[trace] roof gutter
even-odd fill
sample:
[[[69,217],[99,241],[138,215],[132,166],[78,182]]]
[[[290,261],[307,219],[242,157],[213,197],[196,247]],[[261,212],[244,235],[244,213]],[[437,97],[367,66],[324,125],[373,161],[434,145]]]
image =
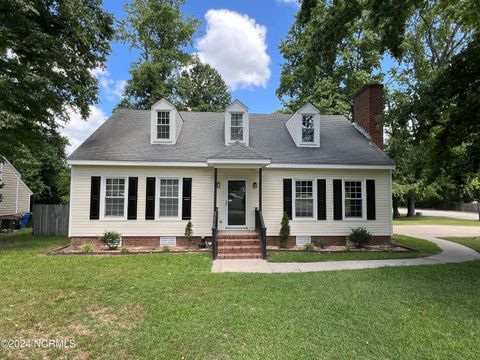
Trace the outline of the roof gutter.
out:
[[[300,169],[348,169],[383,170],[393,170],[397,167],[394,165],[362,165],[350,164],[352,165],[346,164],[303,164],[281,163],[276,163],[266,166],[269,168]]]
[[[108,161],[100,160],[67,160],[67,164],[72,165],[80,165],[103,166],[133,166],[156,167],[162,166],[169,167],[208,167],[208,164],[204,162],[161,162],[139,161],[116,161],[106,160]]]

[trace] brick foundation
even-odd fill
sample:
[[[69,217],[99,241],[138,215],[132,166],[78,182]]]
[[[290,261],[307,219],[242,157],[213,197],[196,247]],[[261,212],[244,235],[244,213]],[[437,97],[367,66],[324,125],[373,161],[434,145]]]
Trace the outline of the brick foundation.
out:
[[[326,246],[344,246],[346,243],[346,236],[312,236],[312,243],[324,242]],[[391,236],[373,236],[372,241],[368,244],[373,245],[391,245]],[[279,246],[279,236],[267,236],[267,246]],[[288,247],[296,245],[296,236],[290,236],[287,245]]]
[[[160,236],[122,236],[122,245],[126,247],[143,247],[160,248]],[[98,246],[103,245],[98,237],[71,237],[71,246],[79,246],[85,243],[92,243]],[[187,238],[176,236],[176,242],[177,246],[188,246],[189,242]],[[195,245],[202,243],[201,237],[192,237],[192,244]],[[210,238],[206,238],[207,241],[210,241]]]

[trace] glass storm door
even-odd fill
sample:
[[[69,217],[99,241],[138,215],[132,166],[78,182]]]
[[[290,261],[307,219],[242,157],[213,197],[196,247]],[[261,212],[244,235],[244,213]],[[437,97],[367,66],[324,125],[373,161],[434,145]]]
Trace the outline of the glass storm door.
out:
[[[227,183],[227,226],[246,226],[246,180],[228,180]]]

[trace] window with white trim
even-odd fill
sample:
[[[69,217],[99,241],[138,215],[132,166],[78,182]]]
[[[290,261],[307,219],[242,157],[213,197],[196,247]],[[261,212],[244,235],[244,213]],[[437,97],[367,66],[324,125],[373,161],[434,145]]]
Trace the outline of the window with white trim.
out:
[[[125,195],[126,183],[125,178],[105,178],[105,196],[104,217],[124,217],[125,213]]]
[[[159,217],[162,218],[162,217],[175,218],[179,216],[179,202],[180,198],[179,183],[180,183],[179,179],[159,179]]]
[[[314,141],[315,125],[314,119],[314,115],[302,115],[302,142],[305,143],[313,143]]]
[[[344,186],[345,218],[363,218],[363,196],[362,181],[358,180],[344,180]]]
[[[307,218],[312,218],[314,214],[314,186],[312,180],[295,180],[295,217],[300,218],[304,217]]]
[[[157,111],[157,139],[166,140],[170,139],[170,111]]]
[[[231,113],[231,140],[234,141],[243,141],[243,114],[241,113]]]

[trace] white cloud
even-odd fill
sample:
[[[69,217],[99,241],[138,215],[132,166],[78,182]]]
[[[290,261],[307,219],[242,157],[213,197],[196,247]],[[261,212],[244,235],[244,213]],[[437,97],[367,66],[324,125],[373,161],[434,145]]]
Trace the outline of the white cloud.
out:
[[[76,111],[72,109],[68,111],[70,121],[65,125],[61,131],[61,133],[69,139],[70,144],[66,150],[68,155],[70,154],[107,119],[107,115],[98,107],[92,105],[90,108],[90,117],[86,120],[82,120],[80,115]]]
[[[210,9],[205,15],[207,26],[205,35],[196,42],[199,56],[202,62],[207,63],[216,69],[225,81],[233,90],[255,86],[265,87],[271,75],[269,66],[270,58],[267,52],[266,35],[267,29],[248,16],[233,11],[222,9]]]
[[[113,80],[108,70],[99,68],[97,68],[92,71],[92,73],[98,80],[100,88],[104,93],[108,100],[113,101],[122,97],[123,91],[126,85],[126,80]]]

